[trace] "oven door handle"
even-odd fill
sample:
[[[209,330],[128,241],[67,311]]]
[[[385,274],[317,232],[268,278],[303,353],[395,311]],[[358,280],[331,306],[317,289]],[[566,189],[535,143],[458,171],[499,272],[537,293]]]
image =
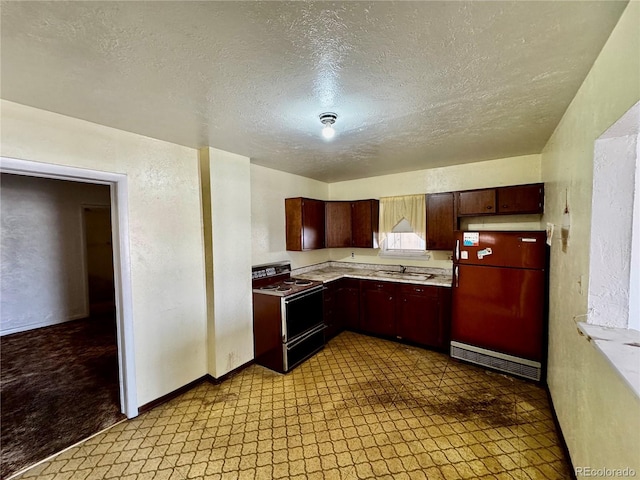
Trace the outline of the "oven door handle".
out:
[[[285,297],[284,298],[284,303],[286,304],[299,299],[304,298],[310,295],[315,295],[313,294],[321,293],[323,290],[323,286],[318,286],[309,291],[289,298]]]
[[[324,324],[321,324],[291,342],[286,344],[287,351],[294,348],[302,342],[306,340],[310,337],[327,328]]]

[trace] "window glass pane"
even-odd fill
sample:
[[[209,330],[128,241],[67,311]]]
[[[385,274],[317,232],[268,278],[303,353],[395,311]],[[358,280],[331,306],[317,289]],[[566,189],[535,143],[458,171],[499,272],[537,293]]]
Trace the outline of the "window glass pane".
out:
[[[422,251],[425,250],[425,241],[416,234],[414,233],[403,232],[399,233],[390,233],[387,237],[387,242],[386,250],[418,250]]]

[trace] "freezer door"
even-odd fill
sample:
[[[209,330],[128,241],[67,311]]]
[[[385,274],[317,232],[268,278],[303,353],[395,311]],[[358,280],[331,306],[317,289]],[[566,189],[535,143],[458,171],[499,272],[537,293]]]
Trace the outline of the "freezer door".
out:
[[[543,353],[545,280],[544,271],[534,270],[456,265],[454,269],[453,296],[452,340],[527,359],[541,362]]]
[[[456,231],[455,238],[454,263],[473,265],[500,266],[516,268],[544,269],[546,262],[546,231],[523,231],[513,232],[491,231]]]

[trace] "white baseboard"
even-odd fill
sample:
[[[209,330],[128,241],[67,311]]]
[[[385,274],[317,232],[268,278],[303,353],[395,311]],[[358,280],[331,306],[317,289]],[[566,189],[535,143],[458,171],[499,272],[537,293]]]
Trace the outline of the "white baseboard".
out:
[[[65,319],[60,320],[52,322],[41,322],[33,324],[22,325],[9,328],[5,329],[0,329],[0,336],[3,336],[22,332],[65,323],[76,320],[89,317],[88,312],[73,315]]]

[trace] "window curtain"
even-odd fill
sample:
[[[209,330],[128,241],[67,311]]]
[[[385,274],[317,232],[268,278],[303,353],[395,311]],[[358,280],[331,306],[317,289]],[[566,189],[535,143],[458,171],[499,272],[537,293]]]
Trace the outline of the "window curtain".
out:
[[[426,240],[426,198],[424,194],[421,195],[411,195],[380,198],[379,207],[379,239],[380,245],[385,240],[388,233],[392,232],[394,227],[404,218],[409,222],[414,232],[424,240]]]

